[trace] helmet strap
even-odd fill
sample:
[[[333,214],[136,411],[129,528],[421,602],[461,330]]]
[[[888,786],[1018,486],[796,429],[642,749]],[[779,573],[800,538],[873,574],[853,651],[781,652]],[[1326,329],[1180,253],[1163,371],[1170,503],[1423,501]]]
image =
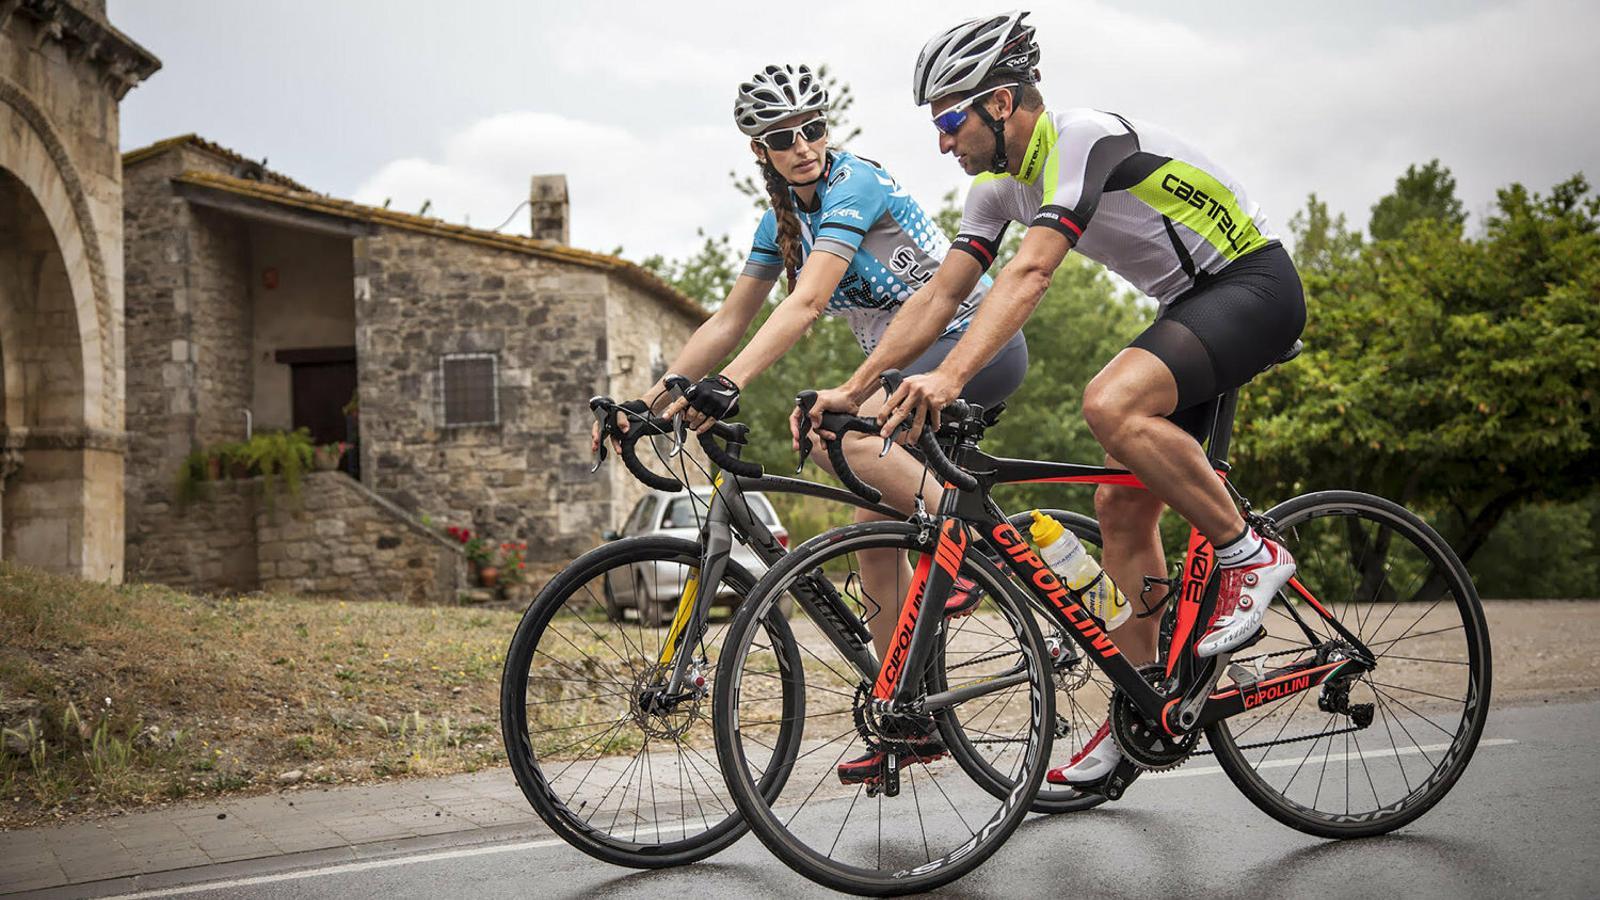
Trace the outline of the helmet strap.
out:
[[[1008,167],[1008,159],[1005,146],[1004,130],[1007,119],[998,119],[990,115],[981,102],[972,106],[972,111],[991,129],[995,143],[995,150],[988,171],[998,174],[1005,173]],[[1013,109],[1015,109],[1018,93],[1016,85],[1007,87],[1011,93]]]

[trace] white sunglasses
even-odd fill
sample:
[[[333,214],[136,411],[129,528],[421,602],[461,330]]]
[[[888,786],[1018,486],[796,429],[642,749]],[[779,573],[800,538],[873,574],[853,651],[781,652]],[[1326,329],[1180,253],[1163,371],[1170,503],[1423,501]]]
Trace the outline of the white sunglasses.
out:
[[[771,150],[786,151],[792,147],[797,139],[812,142],[824,136],[827,131],[827,124],[824,116],[819,115],[798,125],[784,128],[775,128],[755,137],[756,141]]]

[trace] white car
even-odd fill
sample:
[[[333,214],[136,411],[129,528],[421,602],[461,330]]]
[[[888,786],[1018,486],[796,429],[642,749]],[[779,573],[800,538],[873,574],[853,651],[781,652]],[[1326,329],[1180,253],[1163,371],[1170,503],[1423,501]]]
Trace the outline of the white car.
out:
[[[645,624],[662,625],[670,623],[675,613],[685,582],[693,570],[681,564],[660,562],[634,564],[628,568],[628,578],[608,573],[604,587],[606,612],[610,621],[622,621],[630,608]],[[654,491],[641,498],[628,517],[621,532],[607,531],[604,536],[608,539],[657,534],[693,541],[697,539],[714,490],[706,487],[674,493]],[[759,492],[744,492],[751,511],[764,523],[781,545],[788,547],[788,534],[768,499]],[[768,568],[752,549],[734,540],[730,558],[759,579]],[[726,589],[718,594],[717,601],[731,607],[743,599]],[[792,601],[787,598],[781,609],[786,617],[790,612]]]

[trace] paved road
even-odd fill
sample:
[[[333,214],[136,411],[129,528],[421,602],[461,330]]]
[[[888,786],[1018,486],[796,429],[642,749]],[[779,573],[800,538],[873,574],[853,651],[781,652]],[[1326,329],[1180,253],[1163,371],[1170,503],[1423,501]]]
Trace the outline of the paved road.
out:
[[[1600,701],[1496,710],[1469,770],[1450,796],[1423,819],[1394,836],[1341,843],[1322,841],[1283,827],[1251,807],[1208,760],[1138,783],[1121,803],[1071,817],[1029,819],[991,861],[944,892],[977,897],[1041,896],[1062,893],[1138,898],[1213,893],[1242,897],[1363,897],[1397,894],[1428,897],[1593,896],[1600,877],[1600,811],[1591,782],[1600,765]],[[389,856],[322,866],[292,856],[252,863],[249,870],[187,870],[185,886],[155,888],[148,876],[47,893],[39,896],[334,897],[433,898],[446,897],[691,897],[828,895],[776,861],[754,837],[747,837],[714,860],[682,869],[635,873],[594,861],[556,840],[392,850]]]

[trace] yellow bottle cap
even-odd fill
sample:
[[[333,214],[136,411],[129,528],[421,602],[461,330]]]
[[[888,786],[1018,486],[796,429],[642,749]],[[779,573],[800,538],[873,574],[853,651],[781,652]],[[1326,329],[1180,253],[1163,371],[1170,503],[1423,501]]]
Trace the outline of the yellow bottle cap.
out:
[[[1066,529],[1054,518],[1036,509],[1032,511],[1033,522],[1030,528],[1030,537],[1036,546],[1043,547],[1053,544],[1060,539]]]

